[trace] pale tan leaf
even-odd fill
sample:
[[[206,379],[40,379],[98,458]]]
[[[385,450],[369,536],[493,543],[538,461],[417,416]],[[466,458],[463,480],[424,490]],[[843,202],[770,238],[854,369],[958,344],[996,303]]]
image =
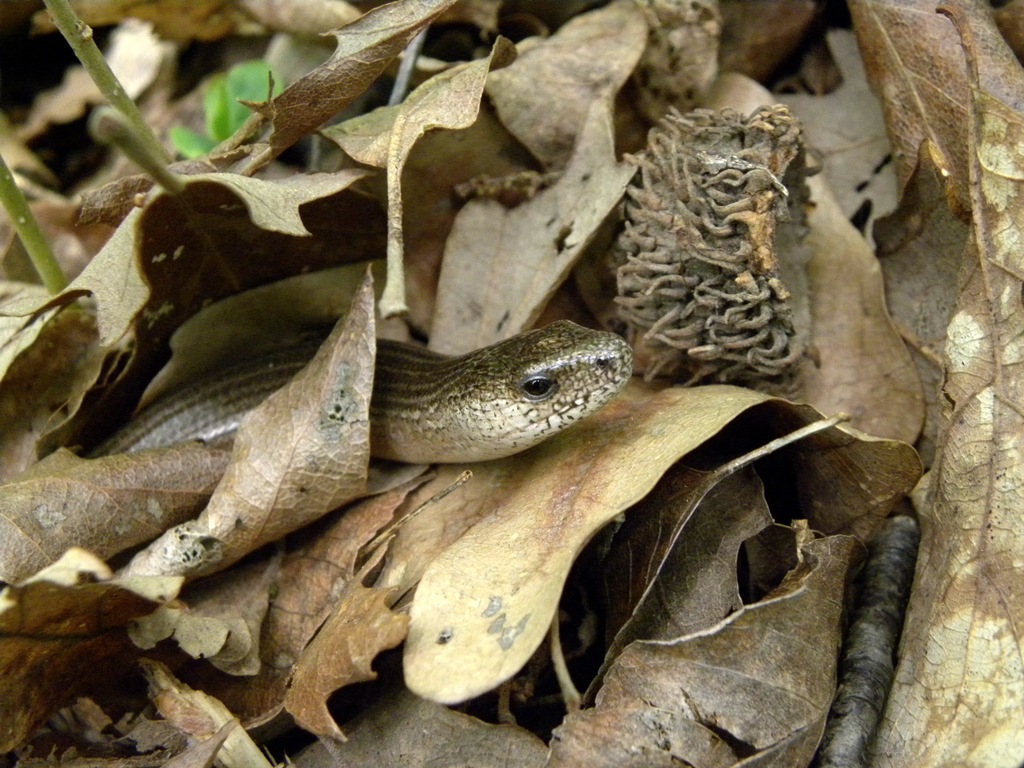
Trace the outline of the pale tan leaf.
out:
[[[647,36],[647,24],[639,7],[631,2],[617,2],[575,17],[544,41],[530,40],[521,46],[521,56],[513,65],[490,76],[487,91],[503,123],[546,167],[560,168],[565,166],[578,143],[578,136],[595,103],[605,101],[610,103],[634,69],[645,47]]]
[[[600,527],[647,494],[670,465],[717,433],[740,414],[760,404],[780,402],[747,390],[721,386],[668,390],[652,395],[633,385],[595,416],[532,450],[479,468],[494,475],[484,486],[501,485],[501,492],[483,500],[462,501],[457,493],[420,515],[426,525],[447,534],[446,515],[463,518],[486,515],[427,566],[412,604],[410,633],[405,649],[405,681],[414,692],[440,702],[461,701],[488,690],[514,674],[531,655],[548,630],[566,576],[579,550]],[[806,487],[801,498],[817,529],[868,533],[897,497],[908,490],[919,474],[919,465],[909,445],[861,439],[834,428],[800,454]],[[785,422],[795,428],[816,419],[812,408],[789,414]],[[834,461],[844,468],[839,477]]]
[[[615,161],[610,102],[597,101],[587,116],[571,161],[559,180],[550,188],[511,210],[494,200],[471,200],[459,213],[445,249],[430,343],[431,349],[448,354],[464,353],[509,337],[529,328],[566,277],[599,227],[619,201],[636,168]]]

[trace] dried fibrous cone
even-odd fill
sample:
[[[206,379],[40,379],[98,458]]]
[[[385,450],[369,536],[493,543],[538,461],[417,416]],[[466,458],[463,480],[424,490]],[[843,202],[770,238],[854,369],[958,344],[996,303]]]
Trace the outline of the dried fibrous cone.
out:
[[[781,279],[774,245],[780,222],[803,229],[806,215],[806,159],[799,121],[783,106],[763,107],[746,119],[732,111],[696,110],[685,115],[672,112],[650,132],[647,149],[631,158],[640,168],[627,193],[624,228],[616,242],[613,256],[617,265],[619,315],[631,330],[639,366],[648,379],[663,375],[690,383],[707,382],[732,383],[784,395],[795,391],[804,354],[795,332],[789,294]]]
[[[647,18],[649,31],[647,45],[634,75],[637,85],[637,99],[639,108],[651,123],[658,121],[672,108],[683,110],[691,108],[713,83],[718,73],[718,50],[721,33],[721,20],[717,0],[640,0],[639,5]]]

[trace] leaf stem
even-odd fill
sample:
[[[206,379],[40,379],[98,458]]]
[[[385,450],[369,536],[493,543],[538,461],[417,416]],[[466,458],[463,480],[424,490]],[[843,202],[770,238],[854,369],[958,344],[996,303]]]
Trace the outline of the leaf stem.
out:
[[[131,122],[137,134],[155,157],[160,157],[165,164],[171,162],[171,157],[147,124],[138,109],[108,65],[93,38],[92,29],[77,16],[67,0],[43,0],[56,26],[67,41],[79,60],[108,102]]]
[[[47,290],[54,294],[59,293],[67,286],[67,281],[48,242],[42,232],[21,190],[18,186],[11,171],[4,160],[0,156],[0,199],[12,222],[18,235],[22,242],[36,271]]]

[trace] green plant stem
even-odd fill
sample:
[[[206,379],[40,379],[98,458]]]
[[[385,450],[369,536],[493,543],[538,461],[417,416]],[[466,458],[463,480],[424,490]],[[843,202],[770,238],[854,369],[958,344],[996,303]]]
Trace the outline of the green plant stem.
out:
[[[11,172],[5,161],[0,156],[0,199],[12,222],[27,252],[34,267],[48,291],[55,294],[63,290],[67,285],[67,281],[56,260],[55,256],[41,230]]]
[[[78,18],[67,0],[43,0],[57,28],[68,42],[79,60],[110,104],[131,122],[136,132],[148,146],[151,152],[166,163],[171,162],[171,157],[146,123],[134,102],[128,95],[109,67],[101,52],[93,40],[92,29]]]

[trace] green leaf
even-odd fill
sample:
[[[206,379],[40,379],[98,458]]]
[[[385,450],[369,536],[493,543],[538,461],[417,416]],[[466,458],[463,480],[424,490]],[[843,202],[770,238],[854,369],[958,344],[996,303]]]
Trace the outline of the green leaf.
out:
[[[174,147],[179,154],[188,159],[192,159],[204,155],[216,146],[216,142],[209,138],[181,126],[172,126],[169,131],[169,137]]]

